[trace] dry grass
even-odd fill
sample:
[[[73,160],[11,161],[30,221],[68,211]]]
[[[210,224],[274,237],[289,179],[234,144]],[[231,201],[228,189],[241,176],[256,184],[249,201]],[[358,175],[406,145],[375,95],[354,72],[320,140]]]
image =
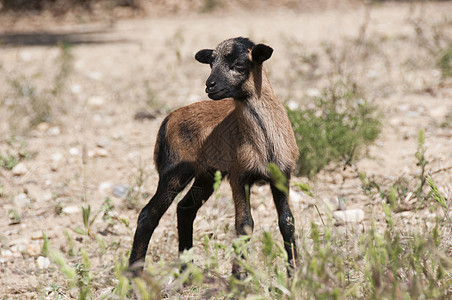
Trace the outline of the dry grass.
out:
[[[450,145],[452,134],[450,125],[452,86],[448,73],[452,7],[449,2],[372,6],[344,11],[297,13],[281,9],[258,16],[248,11],[232,16],[205,13],[182,19],[174,17],[120,21],[113,27],[89,24],[39,36],[45,39],[21,47],[16,43],[22,36],[4,35],[0,58],[0,202],[1,294],[2,299],[47,298],[148,298],[165,297],[174,299],[223,298],[271,299],[338,298],[449,298],[451,294],[451,191],[452,187]],[[171,206],[152,237],[147,260],[148,276],[130,282],[125,271],[138,210],[156,187],[157,175],[152,165],[152,149],[157,129],[167,111],[205,98],[203,87],[208,70],[194,61],[193,54],[201,48],[211,47],[226,37],[244,35],[273,46],[276,52],[266,66],[276,94],[291,108],[316,111],[312,100],[339,81],[353,83],[365,100],[379,109],[382,131],[374,143],[362,148],[361,155],[354,160],[328,164],[310,179],[295,176],[291,193],[300,256],[292,279],[288,279],[275,210],[267,187],[256,187],[250,192],[256,228],[251,239],[235,239],[231,195],[225,183],[201,209],[195,222],[194,249],[178,258],[175,205]],[[336,205],[362,209],[366,216],[360,224],[337,225],[332,215]],[[245,251],[247,260],[239,260],[249,276],[241,283],[230,278],[231,261]],[[155,119],[136,121],[133,116],[145,108]],[[119,184],[126,187],[125,196],[116,197],[111,189]],[[183,272],[180,267],[183,263],[189,264]],[[19,163],[25,168],[14,170]],[[66,39],[71,44],[57,43]]]

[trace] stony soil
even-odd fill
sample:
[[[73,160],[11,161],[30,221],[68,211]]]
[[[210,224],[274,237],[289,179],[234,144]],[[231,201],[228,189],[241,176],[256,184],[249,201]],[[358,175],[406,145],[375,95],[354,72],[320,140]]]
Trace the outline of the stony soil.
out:
[[[315,197],[310,197],[293,188],[292,203],[297,226],[301,231],[312,222],[321,222],[317,209],[325,219],[327,210],[358,209],[363,218],[357,223],[347,222],[353,229],[365,226],[372,219],[383,226],[384,220],[379,197],[363,194],[358,174],[364,172],[377,181],[388,184],[403,176],[415,187],[419,173],[416,157],[419,129],[425,129],[427,168],[442,191],[450,200],[452,184],[452,79],[444,78],[434,62],[435,57],[419,41],[412,20],[419,20],[427,41],[434,43],[432,28],[449,18],[441,29],[446,37],[451,35],[452,3],[430,3],[421,5],[397,4],[367,7],[355,5],[351,8],[303,12],[284,9],[256,13],[240,11],[232,15],[217,13],[129,19],[115,22],[86,23],[55,26],[51,23],[29,28],[24,20],[16,31],[0,26],[4,43],[0,50],[0,156],[23,151],[29,155],[12,171],[0,167],[0,287],[0,297],[22,299],[50,295],[50,284],[64,285],[63,275],[41,255],[44,231],[52,248],[67,252],[71,247],[64,231],[72,237],[75,251],[84,246],[88,250],[97,278],[108,278],[115,260],[130,249],[138,211],[147,201],[140,196],[137,203],[129,203],[120,187],[135,188],[134,194],[153,194],[158,178],[153,165],[153,148],[157,130],[166,112],[187,104],[205,99],[204,82],[210,70],[194,61],[193,55],[199,49],[212,47],[228,37],[249,36],[255,41],[268,43],[276,50],[267,67],[275,91],[283,101],[306,105],[304,96],[317,93],[337,76],[333,70],[339,66],[342,74],[350,74],[382,111],[383,129],[380,137],[354,165],[345,169],[331,166],[311,180],[295,177],[292,182],[309,182]],[[234,212],[228,185],[223,183],[219,199],[211,199],[200,211],[195,224],[195,248],[201,249],[203,236],[220,229],[219,240],[226,244],[234,238],[233,219]],[[161,221],[151,242],[148,260],[177,259],[177,240],[174,203]],[[279,236],[274,207],[267,187],[255,187],[251,195],[256,237],[265,229]],[[84,226],[80,207],[90,204],[93,214],[100,210],[106,196],[111,198],[115,206],[112,213],[116,219],[110,227],[99,214],[90,228],[95,236],[99,234],[108,246],[106,254],[98,256],[98,245],[89,237],[75,233],[73,229]],[[408,209],[395,215],[399,225],[411,231],[429,230],[440,211],[426,207],[417,210]],[[33,127],[29,126],[33,110],[27,112],[29,98],[19,95],[13,82],[19,82],[21,91],[34,86],[36,98],[51,99],[52,110],[49,119]],[[61,51],[61,38],[71,43],[72,67],[62,89],[54,96],[47,92],[58,76]],[[96,296],[110,292],[115,283],[98,279]],[[319,61],[314,67],[302,60],[300,53],[318,53]],[[134,115],[145,109],[155,117],[137,121]],[[325,45],[331,45],[337,60],[328,58]],[[360,38],[363,46],[350,46],[350,40]],[[411,203],[415,196],[408,194],[406,202]],[[121,218],[128,221],[128,227],[121,222]]]

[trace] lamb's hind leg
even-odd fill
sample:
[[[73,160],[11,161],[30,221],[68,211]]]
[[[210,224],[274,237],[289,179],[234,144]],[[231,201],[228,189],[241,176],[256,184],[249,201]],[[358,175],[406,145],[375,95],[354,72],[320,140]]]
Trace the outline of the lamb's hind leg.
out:
[[[157,190],[155,194],[148,203],[141,211],[138,218],[137,227],[134,237],[133,245],[129,261],[129,269],[136,274],[142,271],[143,269],[145,257],[150,239],[161,218],[169,207],[176,196],[180,193],[193,177],[193,173],[189,170],[180,168],[175,168],[170,171],[164,173],[160,178]]]
[[[178,235],[179,235],[179,251],[182,252],[191,248],[193,243],[193,225],[197,212],[202,205],[206,202],[213,192],[214,177],[210,174],[197,176],[192,186],[188,192],[178,204],[177,209]]]

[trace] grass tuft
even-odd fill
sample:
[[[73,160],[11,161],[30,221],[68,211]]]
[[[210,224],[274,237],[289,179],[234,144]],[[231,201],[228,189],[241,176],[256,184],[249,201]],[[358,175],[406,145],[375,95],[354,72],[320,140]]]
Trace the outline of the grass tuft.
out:
[[[341,81],[325,89],[320,97],[314,99],[315,108],[303,110],[294,110],[288,109],[288,113],[295,135],[300,153],[296,171],[300,175],[311,177],[316,174],[331,162],[335,163],[342,162],[347,165],[353,162],[364,147],[374,141],[380,133],[381,123],[377,115],[377,108],[362,97],[353,83]]]

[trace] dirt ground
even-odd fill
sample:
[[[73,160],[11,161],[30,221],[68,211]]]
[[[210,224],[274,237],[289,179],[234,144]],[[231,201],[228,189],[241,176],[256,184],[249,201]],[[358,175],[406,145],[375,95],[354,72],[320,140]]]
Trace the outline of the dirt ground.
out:
[[[340,199],[346,209],[362,209],[365,219],[351,227],[366,226],[371,218],[384,223],[379,197],[364,195],[358,173],[363,172],[381,182],[391,182],[403,176],[414,182],[419,174],[416,156],[419,130],[424,129],[427,167],[443,194],[450,199],[452,186],[452,78],[443,77],[428,46],[441,44],[443,40],[434,36],[435,30],[447,38],[452,37],[452,2],[414,4],[356,5],[346,8],[292,12],[286,8],[256,13],[240,11],[232,15],[220,13],[135,18],[126,20],[65,25],[45,24],[29,27],[22,21],[13,30],[0,26],[0,155],[25,151],[27,156],[14,170],[0,169],[0,294],[2,298],[55,298],[55,285],[64,285],[64,278],[53,263],[48,266],[41,254],[44,231],[52,248],[66,253],[71,248],[87,247],[96,278],[110,278],[115,260],[129,252],[139,209],[147,202],[139,195],[137,202],[128,201],[123,189],[131,188],[134,195],[154,194],[158,177],[153,165],[153,148],[157,130],[166,112],[206,98],[203,87],[210,70],[193,59],[197,50],[213,47],[226,38],[244,36],[272,46],[275,53],[266,65],[273,88],[282,101],[305,105],[306,96],[317,94],[338,76],[352,77],[381,110],[383,127],[380,137],[354,165],[345,169],[330,167],[312,179],[294,177],[293,182],[308,182],[315,197],[310,197],[293,188],[292,204],[297,226],[301,231],[312,222],[321,222],[316,206],[323,217],[335,199]],[[234,212],[228,185],[223,182],[218,199],[212,199],[201,209],[195,222],[194,242],[197,249],[201,249],[203,236],[220,229],[219,239],[226,243],[234,238]],[[152,237],[148,258],[149,262],[163,257],[168,260],[177,259],[176,207],[173,203]],[[267,187],[255,187],[251,196],[256,236],[267,230],[279,236],[274,206]],[[81,207],[90,204],[92,215],[101,210],[106,196],[115,204],[110,214],[115,218],[110,227],[100,213],[90,227],[108,246],[104,255],[98,255],[98,244],[89,237],[72,231],[77,227],[84,228]],[[438,211],[425,208],[400,212],[397,219],[400,225],[413,231],[428,231]],[[28,126],[34,111],[26,111],[29,88],[39,98],[51,99],[51,116],[33,127]],[[70,55],[70,72],[58,93],[45,92],[54,86],[60,71],[61,57],[64,50]],[[111,291],[115,283],[98,279],[96,297]],[[155,117],[137,121],[134,115],[145,109]],[[309,54],[317,54],[317,62],[309,64]],[[69,49],[62,50],[62,39],[70,43]],[[416,24],[420,24],[423,34],[416,34]],[[410,202],[415,195],[408,195],[406,201]],[[66,235],[72,236],[72,246]],[[127,227],[120,219],[128,221]]]

